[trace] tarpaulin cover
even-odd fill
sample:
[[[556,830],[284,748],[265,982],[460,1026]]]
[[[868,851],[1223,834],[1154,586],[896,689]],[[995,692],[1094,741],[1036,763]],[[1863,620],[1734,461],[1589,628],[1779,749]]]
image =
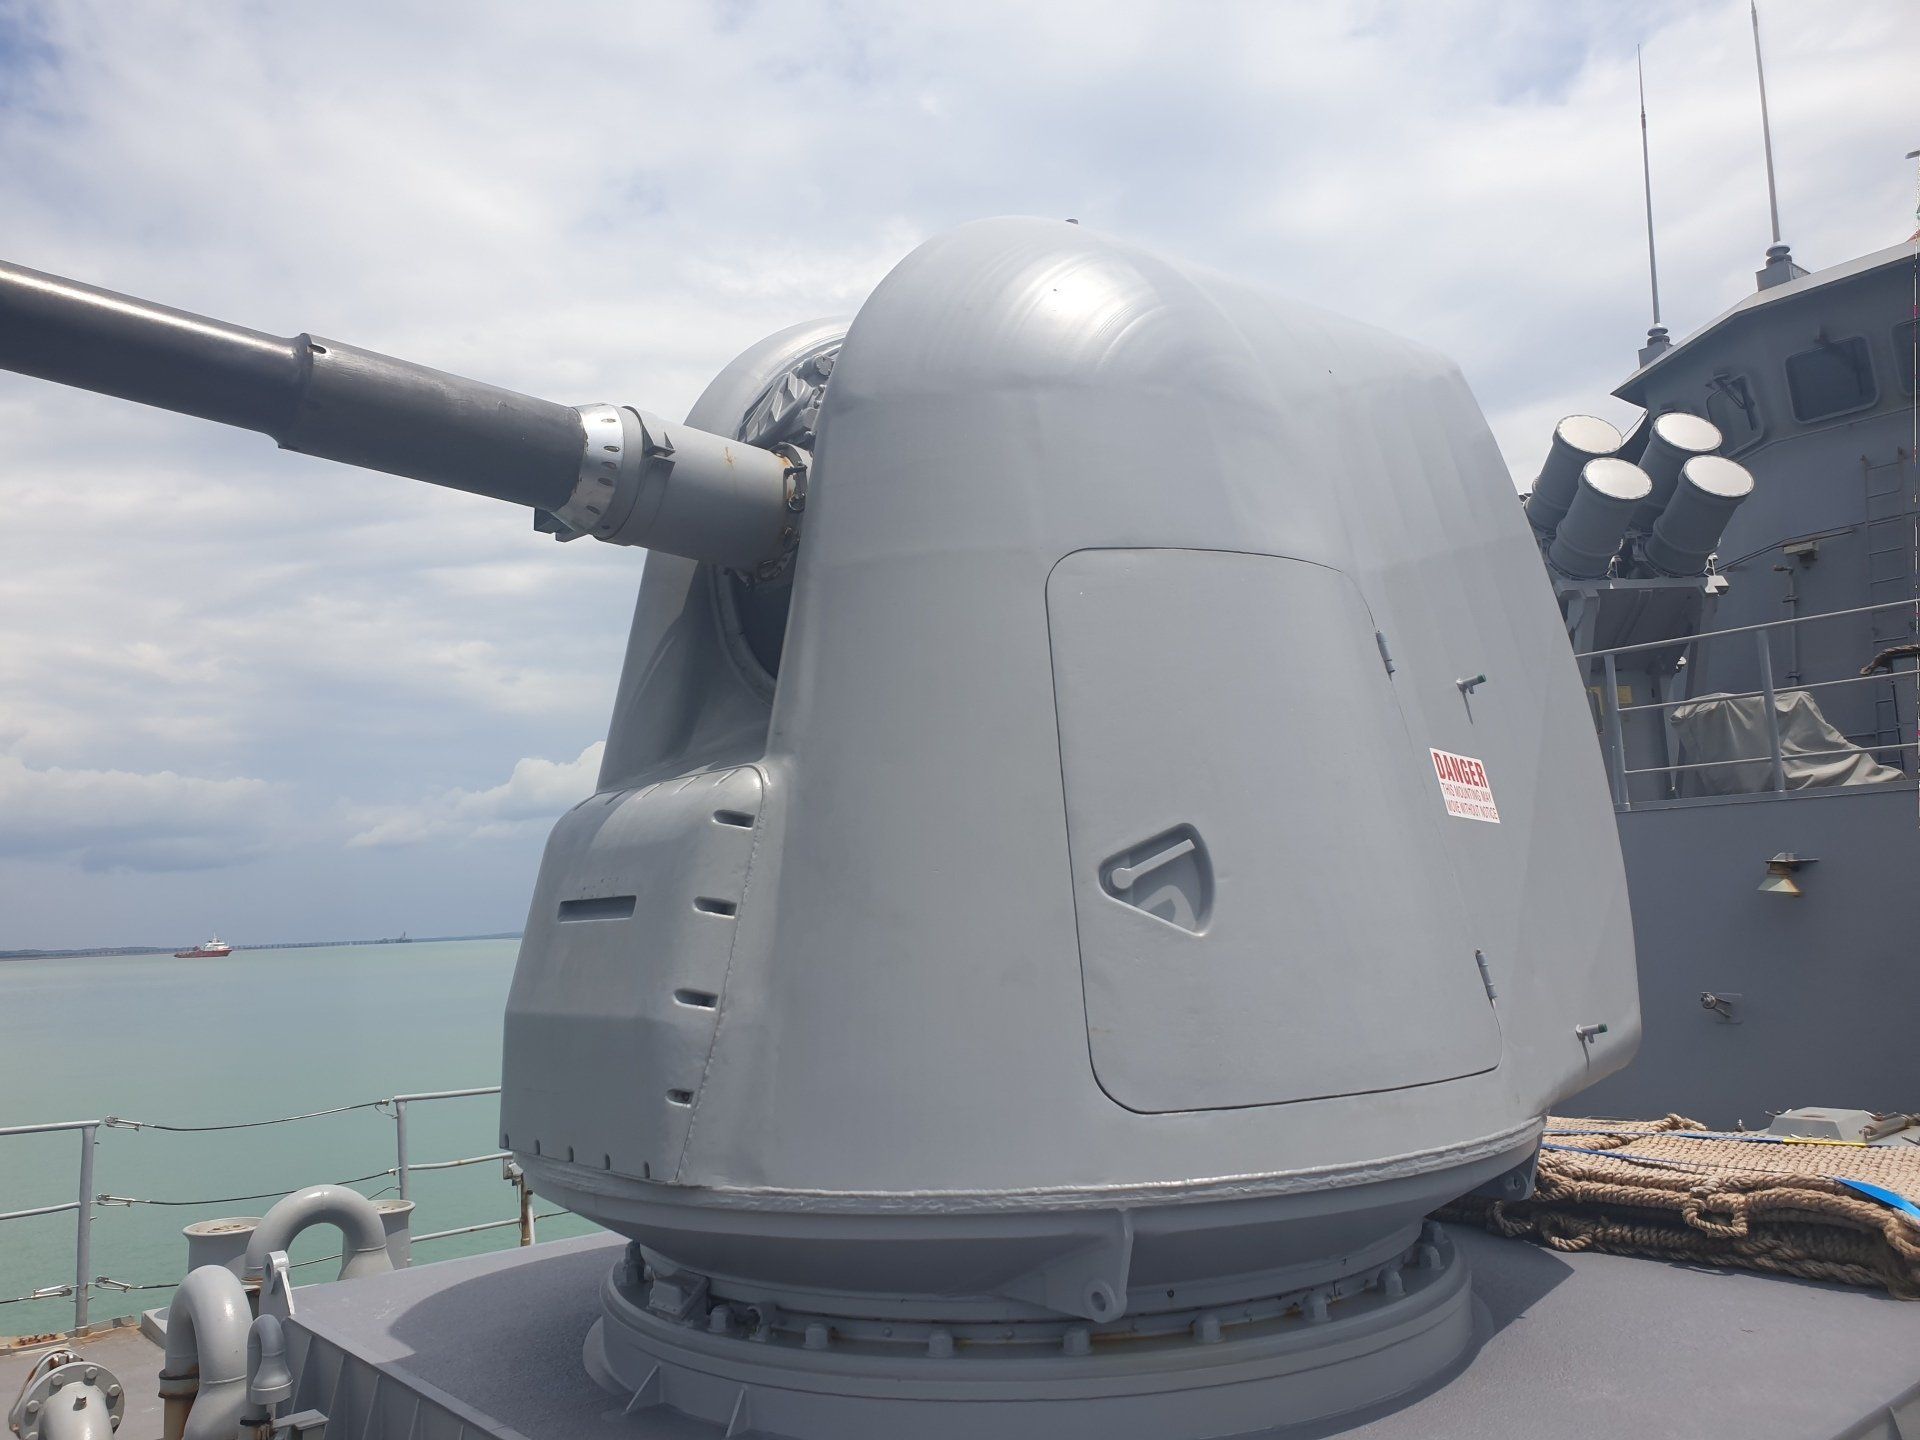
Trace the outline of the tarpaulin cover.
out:
[[[1680,744],[1680,764],[1711,764],[1709,768],[1683,771],[1683,792],[1692,795],[1750,794],[1771,789],[1770,750],[1763,696],[1706,695],[1672,710],[1672,723]],[[1804,691],[1781,691],[1774,698],[1787,789],[1798,789],[1883,783],[1903,778],[1901,772],[1876,762],[1869,753],[1847,740],[1824,716],[1812,696]]]

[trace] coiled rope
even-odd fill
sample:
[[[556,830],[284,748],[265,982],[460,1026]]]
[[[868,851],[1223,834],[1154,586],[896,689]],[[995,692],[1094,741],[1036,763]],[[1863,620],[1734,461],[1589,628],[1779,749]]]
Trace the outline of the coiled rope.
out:
[[[1900,1299],[1920,1299],[1920,1226],[1905,1213],[1866,1196],[1850,1182],[1872,1185],[1909,1197],[1920,1195],[1920,1151],[1907,1147],[1755,1143],[1756,1138],[1707,1134],[1696,1122],[1672,1114],[1659,1122],[1594,1122],[1549,1120],[1533,1197],[1522,1202],[1467,1196],[1438,1212],[1443,1219],[1480,1225],[1496,1235],[1529,1239],[1563,1252],[1597,1251],[1766,1271],[1883,1290]],[[1580,1135],[1584,1145],[1552,1144],[1554,1135]]]

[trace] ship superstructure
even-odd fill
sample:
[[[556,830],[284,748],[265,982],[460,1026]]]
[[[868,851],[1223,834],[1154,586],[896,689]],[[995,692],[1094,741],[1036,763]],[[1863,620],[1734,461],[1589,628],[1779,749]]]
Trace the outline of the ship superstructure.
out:
[[[1570,546],[1539,523],[1546,560],[1591,697],[1628,868],[1643,997],[1644,1041],[1635,1065],[1584,1094],[1585,1110],[1652,1117],[1676,1110],[1715,1125],[1766,1125],[1768,1112],[1815,1101],[1901,1110],[1920,1104],[1920,1084],[1907,1047],[1920,1017],[1911,977],[1920,925],[1920,818],[1916,811],[1916,642],[1915,292],[1920,246],[1911,240],[1811,274],[1771,251],[1756,291],[1677,344],[1656,331],[1636,370],[1614,393],[1645,413],[1610,455],[1668,480],[1716,463],[1751,473],[1699,551],[1676,558],[1658,536],[1659,494],[1621,509],[1601,545]]]

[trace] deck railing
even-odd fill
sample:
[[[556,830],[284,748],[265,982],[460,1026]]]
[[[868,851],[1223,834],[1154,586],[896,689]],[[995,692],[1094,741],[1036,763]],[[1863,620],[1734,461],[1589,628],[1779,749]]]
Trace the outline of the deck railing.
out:
[[[1920,612],[1920,601],[1905,599],[1579,653],[1576,657],[1588,675],[1597,661],[1602,674],[1600,732],[1614,806],[1624,810],[1634,808],[1628,781],[1637,776],[1664,775],[1671,788],[1679,774],[1727,767],[1766,764],[1769,783],[1759,793],[1783,793],[1788,789],[1777,709],[1779,690],[1774,677],[1771,641],[1772,633],[1793,627],[1900,609]],[[1635,768],[1627,766],[1624,717],[1637,712],[1665,712],[1703,700],[1705,696],[1621,705],[1617,678],[1620,657],[1684,648],[1689,662],[1702,646],[1740,636],[1752,636],[1760,687],[1750,691],[1712,694],[1715,701],[1763,698],[1766,753],[1676,764],[1671,731],[1667,735],[1669,763]],[[1906,738],[1897,741],[1810,752],[1795,752],[1794,759],[1813,759],[1863,753],[1870,755],[1920,750],[1920,739]],[[1785,686],[1788,694],[1856,685],[1892,685],[1902,676],[1890,668],[1884,672]]]
[[[0,1223],[71,1211],[77,1215],[74,1255],[74,1279],[71,1285],[54,1284],[31,1291],[27,1295],[0,1303],[21,1303],[73,1295],[75,1304],[75,1330],[83,1329],[87,1323],[89,1297],[93,1282],[88,1278],[91,1267],[91,1231],[95,1198],[92,1192],[97,1133],[104,1120],[86,1120],[0,1128],[0,1137],[77,1131],[81,1137],[77,1199],[59,1204],[0,1213]]]
[[[413,1243],[429,1242],[453,1236],[518,1226],[520,1245],[533,1244],[535,1221],[561,1213],[533,1214],[530,1193],[506,1151],[496,1151],[444,1160],[415,1162],[409,1153],[407,1115],[409,1105],[499,1094],[498,1086],[402,1094],[301,1114],[221,1125],[167,1125],[110,1116],[92,1119],[0,1127],[0,1138],[67,1132],[78,1133],[80,1143],[75,1199],[0,1213],[0,1223],[71,1212],[76,1218],[71,1281],[42,1285],[21,1296],[0,1298],[0,1306],[72,1297],[74,1330],[88,1326],[90,1298],[96,1289],[128,1290],[145,1288],[93,1274],[92,1229],[96,1210],[103,1205],[153,1203],[135,1197],[98,1194],[94,1191],[95,1155],[102,1129],[158,1130],[188,1132],[254,1128],[306,1120],[362,1109],[376,1109],[391,1116],[395,1131],[395,1165],[349,1183],[391,1178],[402,1200],[411,1199],[411,1177],[418,1172],[451,1169],[498,1161],[517,1192],[517,1213],[509,1218],[412,1235]],[[196,1205],[224,1203],[210,1200],[160,1203]],[[249,1199],[278,1198],[269,1194]]]

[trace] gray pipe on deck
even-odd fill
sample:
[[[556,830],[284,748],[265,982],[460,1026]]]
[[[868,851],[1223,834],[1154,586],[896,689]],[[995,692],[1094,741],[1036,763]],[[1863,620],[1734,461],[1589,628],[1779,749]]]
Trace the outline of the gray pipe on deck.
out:
[[[243,1286],[229,1269],[211,1264],[189,1272],[168,1307],[163,1367],[160,1376],[165,1403],[165,1440],[233,1440],[246,1396],[248,1338],[252,1318]]]
[[[277,1316],[266,1314],[255,1319],[250,1330],[248,1348],[248,1392],[250,1402],[271,1412],[272,1408],[293,1396],[294,1383],[289,1363],[283,1326]]]
[[[584,534],[756,572],[781,564],[796,542],[805,489],[800,459],[613,406],[569,407],[313,335],[274,336],[0,261],[0,368],[264,433],[282,448],[534,507],[564,539]]]
[[[240,1425],[249,1435],[268,1435],[274,1430],[274,1419],[278,1406],[293,1397],[295,1385],[288,1359],[284,1330],[278,1317],[263,1313],[254,1320],[249,1334],[247,1368],[248,1372],[247,1403],[240,1416]]]
[[[341,1231],[343,1239],[342,1265],[337,1278],[350,1279],[391,1270],[384,1225],[372,1201],[345,1186],[325,1184],[305,1188],[278,1201],[256,1227],[247,1247],[243,1272],[249,1281],[263,1278],[270,1253],[288,1250],[296,1236],[317,1224],[332,1224]]]
[[[39,1418],[38,1440],[112,1440],[114,1433],[109,1397],[99,1385],[82,1383],[66,1385],[47,1400]]]

